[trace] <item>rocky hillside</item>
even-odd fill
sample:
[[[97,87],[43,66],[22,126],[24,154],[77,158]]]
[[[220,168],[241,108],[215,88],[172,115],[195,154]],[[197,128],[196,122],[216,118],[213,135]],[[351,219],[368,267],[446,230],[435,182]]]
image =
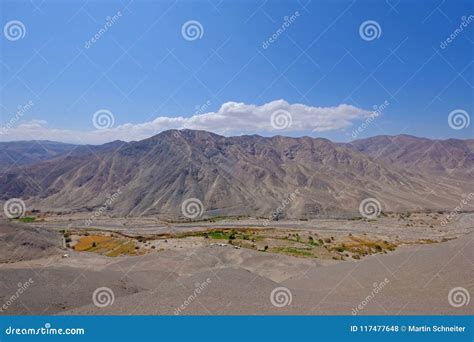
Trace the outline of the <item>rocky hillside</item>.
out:
[[[181,217],[181,203],[188,198],[198,198],[203,204],[204,216],[231,215],[269,216],[290,197],[282,212],[284,216],[302,218],[321,216],[353,215],[357,213],[361,200],[372,196],[380,201],[385,211],[432,209],[451,209],[457,205],[465,193],[474,191],[473,172],[473,141],[451,140],[440,141],[406,136],[384,136],[361,140],[346,144],[334,143],[325,139],[304,137],[300,138],[248,136],[226,137],[203,131],[183,130],[170,130],[138,142],[115,142],[95,147],[85,146],[51,160],[9,169],[0,174],[0,193],[3,200],[15,197],[24,199],[29,208],[59,211],[92,211],[104,205],[108,197],[120,192],[108,206],[108,213],[118,216],[161,215]]]

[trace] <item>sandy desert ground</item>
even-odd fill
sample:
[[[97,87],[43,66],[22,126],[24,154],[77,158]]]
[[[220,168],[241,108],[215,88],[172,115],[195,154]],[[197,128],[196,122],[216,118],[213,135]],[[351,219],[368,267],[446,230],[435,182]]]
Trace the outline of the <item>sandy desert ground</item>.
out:
[[[256,219],[223,220],[215,222],[171,223],[152,218],[128,219],[100,218],[90,227],[85,227],[81,216],[48,217],[38,222],[24,223],[8,221],[0,221],[0,303],[1,315],[32,314],[113,314],[180,315],[295,314],[299,315],[440,314],[457,315],[474,313],[473,301],[463,300],[474,293],[473,256],[474,213],[462,213],[446,226],[440,226],[441,213],[414,213],[408,214],[388,214],[375,220],[339,220],[279,221],[268,224]],[[453,297],[452,289],[462,288],[461,298]]]

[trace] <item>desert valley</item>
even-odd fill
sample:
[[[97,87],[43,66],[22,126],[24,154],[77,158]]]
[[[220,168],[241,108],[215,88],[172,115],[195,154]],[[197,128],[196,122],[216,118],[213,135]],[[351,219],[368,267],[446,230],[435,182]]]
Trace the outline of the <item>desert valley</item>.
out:
[[[118,141],[102,145],[73,145],[42,141],[0,143],[0,193],[5,211],[0,223],[0,296],[6,304],[0,314],[201,314],[296,314],[300,315],[329,314],[473,314],[472,305],[456,305],[459,294],[452,296],[451,291],[459,287],[472,293],[474,206],[474,140],[433,140],[404,135],[375,137],[346,143],[336,143],[325,139],[251,136],[226,137],[203,131],[171,130],[134,143]]]

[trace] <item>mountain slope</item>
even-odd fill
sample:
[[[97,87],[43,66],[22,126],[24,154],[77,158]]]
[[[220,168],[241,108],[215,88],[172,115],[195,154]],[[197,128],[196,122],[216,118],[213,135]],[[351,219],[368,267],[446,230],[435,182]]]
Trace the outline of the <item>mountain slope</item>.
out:
[[[386,165],[393,165],[398,168],[419,172],[423,174],[446,175],[453,173],[457,176],[473,175],[474,167],[474,140],[459,140],[455,139],[441,140],[433,140],[404,135],[394,136],[379,136],[356,141],[352,143],[359,151],[369,156],[373,159],[379,160]]]
[[[457,205],[463,193],[472,188],[472,148],[463,163],[453,164],[454,155],[466,152],[466,144],[459,140],[448,143],[419,138],[394,137],[360,141],[349,144],[337,144],[325,139],[251,136],[225,137],[204,131],[172,130],[138,142],[112,144],[113,148],[98,148],[23,167],[14,168],[0,175],[0,192],[4,200],[14,197],[24,198],[29,206],[37,209],[61,211],[98,209],[113,194],[120,190],[120,194],[109,206],[109,213],[120,216],[161,215],[181,217],[181,203],[188,198],[198,198],[204,204],[205,216],[220,215],[233,215],[270,216],[291,195],[291,200],[284,204],[284,216],[299,218],[330,215],[353,215],[357,213],[360,201],[369,197],[375,197],[381,202],[384,210],[449,209]],[[442,144],[435,154],[421,152],[421,146],[426,146],[427,140],[432,145]],[[385,139],[402,140],[397,144],[389,143]],[[422,173],[424,167],[430,167],[429,172]],[[375,157],[379,151],[384,157]],[[410,161],[415,166],[408,169]]]
[[[78,145],[67,144],[48,141],[19,141],[17,142],[0,142],[0,167],[8,167],[16,165],[18,166],[23,165],[27,165],[51,159],[62,154],[67,153],[75,149]]]

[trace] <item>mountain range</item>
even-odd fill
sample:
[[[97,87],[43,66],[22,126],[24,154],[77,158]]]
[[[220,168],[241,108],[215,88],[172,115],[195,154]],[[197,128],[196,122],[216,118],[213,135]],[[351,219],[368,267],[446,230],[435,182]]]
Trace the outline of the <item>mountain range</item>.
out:
[[[188,130],[169,130],[144,140],[129,142],[116,141],[102,145],[72,145],[49,142],[12,142],[0,144],[0,199],[22,198],[30,209],[65,212],[98,210],[115,192],[121,194],[107,205],[109,215],[120,216],[159,215],[169,217],[182,217],[181,205],[186,199],[197,198],[203,203],[203,217],[222,215],[227,216],[241,215],[267,217],[281,207],[283,216],[290,218],[302,218],[357,215],[360,202],[368,197],[378,199],[384,211],[450,210],[459,204],[465,194],[474,192],[474,140],[435,140],[404,135],[392,136],[378,136],[346,143],[337,143],[321,138],[302,137],[298,138],[280,136],[268,137],[253,135],[226,137],[204,131]]]

